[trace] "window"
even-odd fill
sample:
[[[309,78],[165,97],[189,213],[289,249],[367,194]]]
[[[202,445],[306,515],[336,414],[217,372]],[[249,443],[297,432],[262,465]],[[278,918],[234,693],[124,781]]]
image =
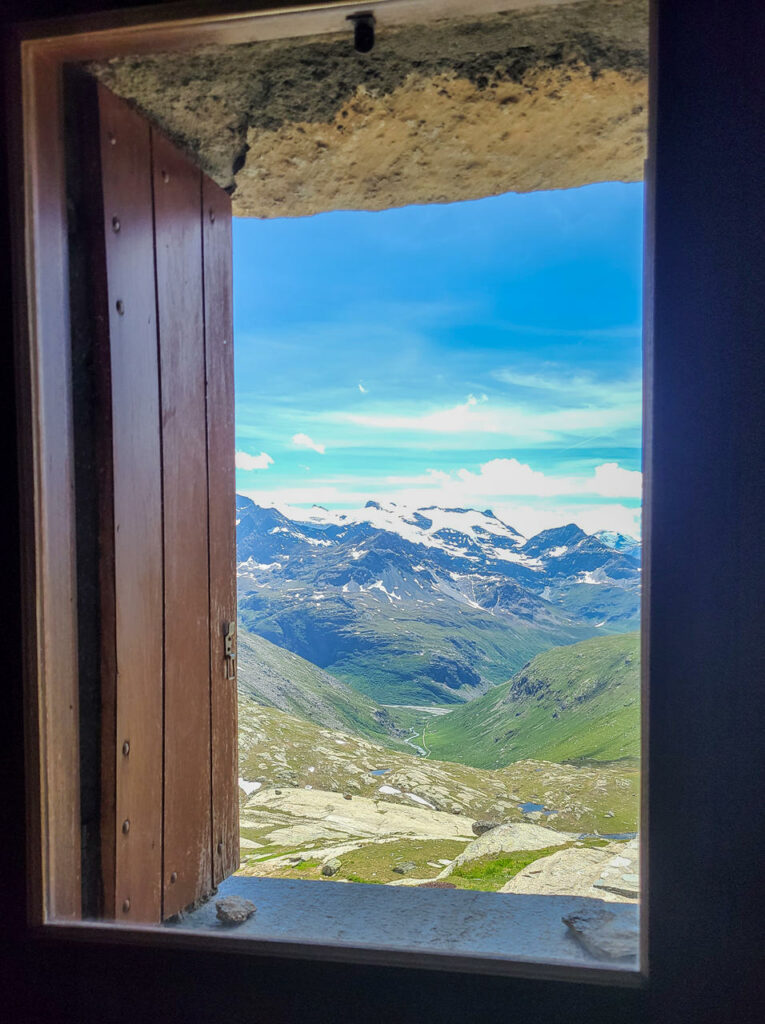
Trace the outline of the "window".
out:
[[[150,310],[152,285],[150,269],[153,249],[156,254],[157,299],[160,334],[173,338],[174,324],[167,320],[163,330],[163,301],[168,298],[168,307],[173,306],[172,290],[176,282],[182,281],[187,289],[183,296],[183,313],[197,325],[208,310],[215,308],[215,302],[204,303],[204,297],[208,289],[207,277],[197,282],[198,287],[194,289],[194,282],[183,278],[190,273],[189,258],[198,259],[200,234],[207,240],[208,224],[214,224],[211,201],[206,196],[202,185],[201,202],[203,226],[195,228],[196,234],[190,239],[183,231],[172,238],[172,245],[161,236],[164,199],[170,192],[177,179],[183,179],[187,174],[183,164],[179,162],[170,150],[165,151],[163,142],[158,136],[139,140],[142,129],[136,121],[129,123],[126,130],[138,132],[135,141],[131,140],[130,152],[132,160],[145,149],[147,162],[152,155],[153,195],[149,196],[145,188],[142,196],[139,178],[130,179],[127,167],[118,160],[114,164],[115,180],[119,181],[122,174],[122,194],[138,207],[142,204],[144,221],[148,218],[148,210],[152,205],[155,226],[153,244],[150,236],[142,236],[137,256],[133,254],[133,260],[131,286],[138,286],[141,273],[148,275],[143,286],[143,295],[148,298],[145,309]],[[214,447],[209,437],[211,420],[197,419],[196,426],[185,416],[181,424],[178,403],[186,398],[189,388],[184,388],[182,379],[186,365],[190,365],[190,352],[189,331],[185,329],[183,338],[184,352],[181,362],[179,354],[168,350],[163,339],[160,343],[159,367],[153,367],[151,352],[153,345],[151,338],[152,330],[147,331],[143,356],[137,357],[138,346],[121,346],[113,343],[112,350],[120,358],[121,349],[137,360],[132,370],[136,384],[149,379],[155,370],[160,376],[159,392],[154,390],[152,400],[159,416],[159,402],[163,404],[162,417],[165,427],[170,426],[163,434],[168,440],[169,447],[164,447],[160,459],[155,441],[151,439],[150,416],[144,422],[131,425],[130,430],[147,429],[147,445],[154,453],[152,459],[142,461],[139,475],[134,479],[124,476],[126,485],[129,489],[129,501],[135,501],[137,489],[146,488],[146,500],[156,503],[161,489],[164,495],[163,501],[165,521],[177,526],[184,509],[193,497],[192,491],[177,488],[177,479],[174,475],[176,467],[180,462],[180,449],[172,447],[173,431],[179,423],[183,431],[201,430],[200,441],[194,450],[202,450],[205,446],[204,433],[208,433],[207,445],[209,450]],[[109,833],[113,838],[104,844],[102,832],[101,856],[113,858],[119,866],[120,844],[119,834],[136,837],[136,830],[141,823],[121,813],[120,805],[120,767],[126,771],[126,778],[131,778],[128,766],[135,762],[129,760],[132,755],[135,761],[134,740],[128,735],[132,730],[119,728],[119,713],[115,722],[108,724],[109,740],[114,744],[114,755],[117,765],[116,801]],[[60,857],[61,878],[67,877],[67,884],[53,892],[49,913],[51,918],[65,917],[69,914],[76,916],[78,911],[77,887],[79,883],[77,857],[78,853],[76,841],[62,849],[55,840],[55,829],[53,829],[54,847],[50,853],[53,864]],[[157,520],[156,515],[149,515],[144,521],[135,523],[137,534],[132,546],[123,536],[116,544],[114,557],[118,561],[120,544],[125,544],[126,560],[133,568],[137,564],[131,553],[138,552],[138,562],[145,561],[144,572],[153,566],[154,589],[159,585],[159,570],[161,538],[156,535],[153,549],[148,546],[148,539],[152,532],[156,534]],[[186,886],[181,872],[177,872],[166,855],[164,864],[161,868],[161,885],[164,890],[165,905],[178,909],[188,905],[197,896],[206,894],[204,889]],[[157,671],[162,651],[151,628],[152,621],[157,619],[161,608],[145,601],[138,601],[139,614],[142,618],[133,625],[137,635],[146,635],[147,641],[142,653],[148,658],[154,658],[153,667],[147,667],[139,674],[144,677]],[[107,241],[106,265],[111,280],[107,282],[106,299],[115,325],[113,342],[117,341],[122,318],[129,318],[133,305],[131,301],[117,296],[109,287],[119,277],[118,258],[113,256],[111,247]],[[173,812],[174,796],[165,783],[164,802],[158,792],[146,790],[141,809],[146,811],[154,821],[162,805],[167,830],[168,815]],[[121,218],[117,212],[110,217],[111,197],[108,184],[105,189],[102,219],[106,217],[107,237],[120,236],[120,242],[124,241],[126,231],[130,229],[131,217]],[[121,893],[117,884],[113,893],[107,893],[107,901],[111,906],[113,913],[126,915],[143,913],[141,901],[136,900],[129,894]],[[166,695],[164,710],[164,728],[165,774],[166,780],[168,763],[172,764],[173,756],[168,747],[168,737],[175,721],[172,703],[168,703]],[[106,128],[106,138],[102,140],[102,160],[105,167],[111,154],[118,155],[120,148],[120,138],[116,131]],[[196,402],[194,406],[199,414],[202,406],[200,384],[204,367],[200,348],[197,368],[189,385],[192,394],[196,394]],[[156,724],[159,716],[159,706],[150,706],[143,697],[136,710],[148,722]],[[160,755],[160,747],[156,746],[153,763],[147,763],[144,785],[155,786]],[[176,560],[165,557],[164,566],[165,593],[172,593]],[[179,578],[177,583],[175,600],[179,600],[182,593],[185,604],[190,600],[196,588],[188,578],[185,583]],[[210,481],[208,493],[211,497],[216,491],[214,477],[216,460],[209,457],[204,469]],[[115,531],[119,524],[120,516],[117,504],[122,479],[119,467],[115,471],[115,506],[114,515]],[[62,729],[58,725],[50,737],[51,746],[61,750],[65,740]],[[165,602],[165,637],[172,629],[172,602],[170,606]],[[102,127],[109,121],[112,111],[103,106],[109,101],[102,97],[100,115]],[[168,231],[180,224],[179,213],[177,207],[168,217]],[[75,651],[70,647],[70,660],[71,684],[75,686]],[[211,632],[220,648],[223,622],[218,622]],[[199,722],[200,734],[210,729],[210,711]],[[199,185],[192,182],[190,186],[191,204],[197,203]],[[154,859],[153,874],[157,875],[157,852],[150,841],[147,847]],[[202,544],[200,550],[206,547],[206,538],[194,537],[193,528],[186,539]],[[204,827],[200,825],[201,831],[192,833],[202,838],[202,846],[209,846],[209,836],[205,834]],[[197,668],[204,660],[201,650],[194,652],[193,665]],[[133,668],[123,658],[120,671],[123,676]],[[215,846],[220,854],[225,855],[226,843],[221,839]],[[115,420],[114,438],[117,443],[123,432]],[[191,786],[188,792],[204,792],[205,784]],[[148,463],[153,462],[152,478],[148,479],[145,474]],[[146,871],[146,864],[138,864],[134,870],[137,875]],[[117,626],[117,637],[115,649],[119,651],[119,613],[116,618]],[[70,508],[70,528],[74,529],[75,510]],[[102,785],[114,785],[113,779],[102,779]],[[213,830],[215,830],[215,799],[213,793]],[[61,821],[61,829],[71,828],[71,823]],[[108,631],[102,618],[102,639]],[[119,451],[115,448],[114,462],[116,467],[119,457]],[[55,619],[56,626],[62,626],[61,616],[57,615]],[[115,405],[112,412],[115,417],[119,414],[119,407]],[[72,730],[76,727],[71,713],[69,719]],[[151,895],[149,905],[156,903],[156,895]],[[213,762],[217,747],[213,736]],[[178,384],[177,402],[172,390]],[[218,650],[218,666],[224,663]],[[223,873],[215,869],[215,877],[219,879]],[[201,468],[197,476],[200,481],[204,474]],[[108,848],[110,842],[117,849],[111,852]],[[59,693],[47,695],[52,699],[58,698]],[[211,614],[208,606],[204,614],[209,618]],[[194,860],[194,852],[187,850],[187,854]],[[169,849],[166,831],[165,852]],[[71,465],[71,457],[65,458],[66,464]],[[171,260],[180,258],[173,268]],[[179,637],[179,652],[184,644]],[[195,289],[197,297],[190,306]],[[210,366],[208,361],[208,386],[210,378]],[[167,192],[163,191],[162,185],[169,185]],[[168,370],[166,375],[164,363],[166,357]],[[126,578],[118,576],[118,585]],[[202,689],[207,684],[200,678]],[[214,701],[213,697],[213,733],[214,729]],[[214,681],[210,691],[215,694]],[[87,142],[83,147],[83,152],[87,152]],[[207,551],[202,551],[202,558],[206,557]],[[166,530],[165,543],[166,549],[168,534]],[[184,787],[190,780],[184,778]],[[166,667],[169,656],[165,653]],[[69,578],[68,587],[74,585]],[[183,803],[184,808],[188,801],[184,798]],[[111,235],[107,229],[111,223]],[[191,661],[187,668],[191,671]],[[105,181],[110,181],[107,174]],[[178,500],[174,502],[174,494]],[[119,662],[119,652],[116,656]]]
[[[719,507],[711,504],[706,505],[707,512],[700,523],[696,517],[693,521],[688,517],[681,526],[683,508],[687,508],[688,495],[687,488],[695,485],[697,472],[699,489],[697,493],[705,493],[706,487],[702,477],[702,467],[706,465],[715,467],[715,478],[730,496],[738,494],[732,484],[736,472],[740,471],[743,479],[753,482],[756,494],[758,485],[753,465],[746,466],[735,460],[723,470],[722,466],[715,461],[714,453],[719,453],[722,442],[720,437],[713,439],[711,434],[704,434],[709,424],[713,424],[722,431],[723,436],[732,438],[738,430],[749,436],[757,436],[757,431],[752,432],[756,418],[752,412],[753,407],[747,407],[747,402],[725,401],[727,423],[726,427],[715,413],[716,407],[714,403],[705,402],[702,396],[706,395],[708,399],[719,397],[727,389],[740,396],[750,393],[749,389],[755,382],[760,365],[756,358],[749,362],[749,373],[735,380],[736,366],[740,372],[741,363],[738,357],[742,354],[738,340],[732,352],[730,345],[725,344],[725,363],[714,356],[714,342],[718,339],[719,329],[717,322],[704,324],[700,318],[709,310],[708,296],[713,293],[718,294],[720,287],[725,297],[723,307],[727,311],[731,310],[732,294],[725,291],[728,286],[732,287],[733,279],[731,275],[737,271],[726,269],[724,262],[726,255],[730,257],[729,267],[739,267],[741,247],[746,247],[755,240],[751,233],[752,228],[742,227],[742,222],[734,219],[729,222],[736,225],[735,229],[730,231],[720,230],[724,216],[734,211],[736,202],[729,190],[721,189],[718,194],[715,209],[711,209],[703,203],[698,192],[699,183],[708,184],[715,179],[717,171],[721,172],[720,181],[730,174],[734,180],[743,182],[741,195],[747,196],[747,179],[742,170],[744,162],[736,160],[740,154],[737,146],[743,145],[749,139],[754,142],[753,125],[752,120],[754,108],[748,114],[748,109],[738,107],[736,118],[732,119],[739,134],[727,136],[728,128],[724,125],[711,123],[708,136],[709,144],[705,155],[710,158],[710,164],[704,167],[695,167],[692,186],[684,189],[679,187],[680,178],[688,174],[687,164],[683,166],[682,172],[678,168],[679,153],[688,153],[689,141],[687,133],[681,124],[674,126],[679,129],[674,135],[680,140],[677,144],[685,147],[683,151],[672,151],[666,136],[663,137],[663,149],[660,153],[660,168],[668,176],[664,180],[664,187],[672,186],[673,182],[679,186],[675,199],[677,210],[673,220],[666,205],[660,204],[657,223],[663,226],[664,232],[660,239],[663,254],[667,257],[672,256],[674,260],[675,275],[674,282],[677,289],[677,273],[681,275],[683,283],[705,281],[706,285],[697,294],[697,314],[699,319],[690,325],[680,316],[674,327],[678,331],[677,338],[683,338],[683,332],[698,330],[692,340],[697,355],[699,345],[705,351],[705,360],[696,365],[697,375],[687,377],[684,385],[680,387],[681,379],[673,375],[670,355],[665,352],[666,358],[660,360],[658,381],[662,382],[662,386],[655,396],[658,419],[655,430],[669,429],[671,424],[668,412],[670,405],[666,389],[672,386],[673,379],[678,385],[674,400],[672,424],[681,429],[681,440],[685,447],[682,459],[674,445],[668,445],[662,450],[664,454],[658,465],[660,469],[660,484],[668,483],[667,489],[660,488],[663,495],[661,508],[670,516],[669,526],[664,520],[658,520],[655,525],[655,539],[658,543],[659,564],[676,565],[677,549],[673,552],[670,546],[670,540],[680,541],[681,560],[687,568],[691,569],[691,560],[686,557],[688,545],[701,538],[716,524],[722,528],[723,523],[719,518],[720,514]],[[693,602],[706,600],[705,594],[711,597],[712,593],[706,583],[700,567],[691,576],[693,586],[689,587],[687,576],[682,586],[671,584],[666,577],[657,572],[654,575],[654,597],[657,615],[666,614],[668,623],[674,623],[675,639],[673,648],[665,632],[658,630],[658,635],[654,635],[651,641],[653,652],[653,670],[663,676],[667,685],[661,694],[656,694],[652,711],[654,718],[654,741],[656,750],[664,753],[671,759],[672,744],[669,733],[673,731],[673,739],[677,736],[677,721],[683,718],[686,742],[697,739],[706,727],[704,721],[710,726],[709,735],[713,734],[708,703],[713,697],[713,681],[709,678],[710,669],[705,669],[702,653],[713,654],[715,641],[719,644],[719,633],[717,641],[711,636],[706,640],[696,632],[699,654],[688,662],[694,667],[693,694],[682,681],[682,672],[674,676],[672,670],[682,668],[679,650],[684,658],[688,652],[686,641],[688,630],[694,628],[694,608],[697,613],[701,604]],[[726,91],[722,69],[723,65],[717,65],[716,60],[708,61],[710,50],[714,53],[720,51],[729,53],[732,48],[731,36],[734,31],[729,23],[717,22],[709,7],[697,7],[693,14],[697,20],[692,27],[684,19],[684,15],[679,11],[671,12],[668,7],[664,8],[662,25],[668,31],[663,44],[662,82],[673,94],[673,102],[680,118],[692,111],[698,116],[698,123],[703,123],[704,115],[700,109],[699,100],[695,95],[691,98],[685,84],[685,74],[693,87],[698,87],[700,95],[704,94],[707,81],[711,90],[722,85],[720,102],[721,109],[732,113],[734,106],[731,99],[732,93]],[[43,258],[39,247],[30,254],[31,261],[36,261],[41,270],[40,279],[41,286],[34,294],[36,298],[33,304],[39,330],[39,338],[44,356],[44,371],[40,379],[44,395],[46,386],[53,388],[56,375],[57,360],[60,356],[62,349],[48,343],[48,339],[56,337],[56,333],[60,325],[60,320],[55,311],[56,295],[60,302],[61,288],[56,282],[52,257],[57,253],[62,252],[60,221],[56,232],[56,200],[40,188],[41,183],[39,177],[31,183],[32,190],[30,213],[37,218],[38,226],[47,228],[45,259]],[[54,496],[67,495],[66,474],[66,460],[57,461],[52,458],[37,465],[47,467],[44,472],[54,474],[48,477],[44,473],[38,477],[41,520],[38,520],[38,528],[43,528],[50,544],[54,544],[56,536],[60,538],[60,529],[62,525],[66,527],[67,517],[67,503],[53,508]],[[57,668],[60,674],[56,678],[66,683],[67,675],[67,630],[61,626],[59,607],[57,618],[48,592],[44,591],[40,593],[41,603],[38,607],[43,632],[40,637],[43,653],[56,651]],[[695,794],[698,798],[698,806],[693,806],[692,796],[684,820],[692,822],[693,827],[702,827],[699,817],[710,811],[710,803],[718,794],[722,797],[721,786],[731,782],[731,769],[721,762],[716,780],[708,779],[703,795],[693,788],[692,777],[680,762],[675,765],[675,781],[687,781],[688,787],[684,794],[686,804],[688,794]],[[662,844],[657,852],[669,854],[663,859],[667,864],[670,859],[669,839],[662,840],[663,824],[668,826],[667,836],[672,834],[668,817],[677,807],[673,797],[673,788],[667,777],[666,770],[671,760],[666,761],[663,768],[662,758],[657,755],[651,782],[655,794],[662,794],[661,782],[664,778],[665,788],[663,798],[653,806],[653,815],[654,833],[658,837],[657,842]],[[735,701],[728,701],[724,708],[719,709],[718,717],[722,723],[726,723],[721,750],[728,752],[733,744],[728,737],[735,735],[734,745],[742,758],[747,752],[754,753],[756,749],[750,738],[751,726],[756,717],[749,717],[753,709],[750,701],[748,717],[740,717]],[[49,880],[55,893],[53,908],[67,912],[68,906],[66,888],[56,890],[56,885],[62,881],[66,881],[66,863],[67,841],[66,824],[58,814],[58,807],[51,805],[49,819],[54,829],[63,829],[55,834],[55,856],[50,864]],[[713,923],[721,920],[720,915],[724,905],[730,906],[730,892],[723,886],[718,891],[722,900],[720,911],[707,903],[705,912],[710,911],[711,915],[707,919],[707,926],[694,926],[693,932],[681,929],[684,942],[690,943],[690,949],[713,949],[713,941],[705,937],[709,931],[715,931]],[[699,233],[689,228],[689,222],[686,218],[690,209],[699,214],[706,209],[706,217],[700,217],[698,230],[709,229],[721,248],[718,256],[714,259],[703,247],[698,250],[698,259],[694,265],[696,269],[690,272],[688,262],[688,252],[681,248],[688,243],[700,243]],[[42,129],[38,134],[32,133],[27,136],[28,153],[45,152],[50,159],[53,170],[61,154],[56,155],[54,144],[56,134],[52,130],[47,136]],[[665,279],[661,277],[658,281],[662,302],[658,308],[658,320],[664,338],[668,332],[668,319],[672,319],[671,308],[678,310],[687,309],[679,296],[674,296],[674,308],[666,290],[670,285],[664,285]],[[700,878],[696,876],[693,882],[694,890],[681,884],[676,896],[681,903],[686,895],[690,905],[698,906],[697,902],[693,905],[692,892],[703,886],[702,881],[713,878],[708,864],[701,853],[693,854],[692,863],[700,869]],[[727,541],[718,535],[715,550],[716,566],[718,570],[718,584],[721,579],[730,580],[730,566],[735,563],[734,554]],[[63,429],[57,430],[55,416],[56,407],[54,402],[47,410],[48,418],[46,424],[45,443],[45,452],[53,456],[56,452],[56,441],[66,444],[67,430]],[[670,465],[677,467],[684,466],[683,486],[677,488],[677,493],[671,505],[667,506],[668,498]],[[731,856],[736,849],[735,840],[741,838],[740,830],[735,829],[733,816],[725,810],[725,802],[718,804],[718,810],[722,809],[726,827],[732,828],[726,848]],[[56,560],[48,561],[40,554],[39,569],[47,585],[56,583]],[[757,303],[753,303],[748,310],[737,308],[738,324],[750,324],[754,330],[756,323]],[[761,580],[758,574],[759,569],[755,558],[742,568],[744,578],[749,580],[756,590]],[[38,62],[35,70],[40,76],[37,80],[39,86],[48,85],[51,97],[56,95],[55,76],[45,81],[45,68]],[[707,959],[703,957],[704,971],[716,978],[710,984],[719,984],[719,974],[714,974],[718,969],[719,961],[714,957]],[[710,438],[709,450],[710,454],[707,462],[698,455],[699,434]],[[43,691],[44,704],[43,708],[55,714],[56,710],[55,701],[56,695],[48,689]],[[67,722],[67,704],[66,693],[59,693],[61,700],[58,712],[58,722],[64,726]],[[697,403],[697,410],[700,415],[696,419],[694,429],[684,432],[689,423],[688,418],[692,404]],[[686,61],[683,70],[679,70],[678,48],[686,44],[686,56],[691,62]],[[739,928],[746,932],[748,917],[741,905],[742,915],[735,915]],[[669,896],[667,873],[663,881],[661,876],[656,876],[656,883],[659,889]],[[741,49],[736,42],[738,58],[745,61],[751,57],[745,44]],[[742,621],[745,626],[747,637],[753,637],[751,624],[746,614],[742,612]],[[739,795],[749,793],[746,783],[748,776],[742,775],[739,780],[746,784],[738,788]],[[669,223],[672,223],[677,239],[676,249],[674,241],[671,246],[667,233],[671,231]],[[665,132],[673,122],[667,120],[667,110],[661,123]],[[723,955],[722,962],[726,969],[733,967],[729,956]],[[661,928],[665,936],[662,947],[663,952],[667,952],[667,933],[663,924]],[[735,603],[737,599],[734,587],[727,595],[729,600]],[[694,709],[694,715],[689,719],[683,714],[691,705]],[[696,998],[696,1006],[705,1006],[697,999],[702,998],[686,992],[686,998]],[[688,350],[690,362],[683,361],[683,375],[692,361],[690,350]],[[675,884],[680,881],[676,873],[671,872],[669,877]],[[66,555],[62,561],[63,575],[66,575],[67,561]],[[686,543],[681,536],[683,530],[689,531],[689,538]],[[693,598],[694,587],[701,588],[698,598]],[[746,978],[739,977],[744,990],[747,990]],[[32,696],[36,701],[37,686],[32,687]],[[715,377],[719,377],[719,391],[715,389],[718,383],[712,384]],[[675,916],[675,927],[677,928],[681,912]],[[669,970],[669,964],[664,966],[660,965],[660,971]],[[674,724],[671,720],[673,712],[678,712]],[[698,60],[694,63],[694,57],[687,55],[698,53]],[[740,941],[732,935],[730,940],[736,944]],[[38,88],[37,97],[42,103],[42,95]],[[732,483],[730,490],[725,487],[725,481]],[[751,253],[756,253],[756,245],[749,248]],[[747,801],[749,806],[756,806],[756,800],[751,802]],[[659,915],[654,919],[657,924],[662,920]],[[719,270],[720,278],[715,280],[714,275]],[[662,625],[660,616],[654,625]],[[62,756],[66,757],[66,746],[62,749]],[[50,440],[54,446],[49,450],[47,446]],[[62,638],[64,642],[56,646],[56,641]],[[703,72],[698,61],[704,61]],[[62,550],[69,551],[69,546],[65,544]],[[65,376],[66,367],[58,378]],[[47,200],[51,200],[52,206],[46,206]],[[684,697],[687,697],[687,705],[683,706]],[[698,915],[695,922],[702,920],[702,916]],[[66,587],[62,594],[66,601]],[[657,913],[661,913],[660,907],[656,906]],[[661,434],[666,439],[670,434]],[[744,28],[739,22],[738,29]],[[28,75],[31,65],[27,65]],[[66,426],[66,416],[62,426]],[[740,628],[737,636],[741,638]],[[662,192],[657,196],[661,200]],[[750,262],[750,274],[753,266]],[[677,515],[677,522],[672,518]],[[676,653],[672,657],[672,649]],[[46,296],[43,302],[41,296]],[[56,594],[61,595],[60,589]],[[53,701],[52,708],[49,701]],[[65,858],[62,863],[60,858]]]

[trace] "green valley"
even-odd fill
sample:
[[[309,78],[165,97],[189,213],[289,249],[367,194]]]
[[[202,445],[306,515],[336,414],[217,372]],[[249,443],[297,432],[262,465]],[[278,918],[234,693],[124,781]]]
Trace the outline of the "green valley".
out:
[[[638,758],[640,733],[640,676],[639,633],[594,638],[539,654],[509,680],[468,704],[429,721],[424,732],[424,743],[433,758],[460,762],[483,768],[499,768],[528,757],[557,762],[591,761],[604,762]]]

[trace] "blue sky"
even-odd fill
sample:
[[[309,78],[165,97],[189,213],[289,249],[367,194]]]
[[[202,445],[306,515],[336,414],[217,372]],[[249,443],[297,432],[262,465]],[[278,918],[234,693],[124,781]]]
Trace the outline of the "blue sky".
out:
[[[609,183],[570,190],[505,195],[464,203],[407,207],[378,213],[336,211],[307,218],[234,221],[234,297],[236,385],[237,489],[264,504],[355,508],[370,498],[402,504],[487,507],[525,534],[574,520],[588,530],[607,528],[638,534],[641,478],[641,372],[642,184]]]

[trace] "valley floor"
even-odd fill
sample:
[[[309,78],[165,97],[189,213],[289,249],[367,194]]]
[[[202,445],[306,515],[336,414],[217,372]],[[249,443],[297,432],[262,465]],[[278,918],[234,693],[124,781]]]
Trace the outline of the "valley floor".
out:
[[[245,699],[240,700],[241,874],[245,875],[505,891],[590,894],[609,901],[634,901],[637,895],[636,843],[639,773],[635,763],[571,766],[527,759],[494,771],[429,760],[387,748],[353,735],[318,726]],[[604,875],[616,877],[615,887],[594,889]],[[480,821],[497,826],[476,837]]]

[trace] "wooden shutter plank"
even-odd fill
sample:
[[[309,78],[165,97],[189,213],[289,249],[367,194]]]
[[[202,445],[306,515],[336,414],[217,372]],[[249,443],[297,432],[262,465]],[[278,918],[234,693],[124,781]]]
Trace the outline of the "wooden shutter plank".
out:
[[[239,822],[237,726],[237,678],[229,678],[224,653],[224,624],[236,622],[234,375],[233,343],[231,202],[229,196],[212,181],[202,176],[202,220],[204,267],[204,290],[207,384],[207,414],[209,505],[210,605],[210,677],[211,681],[213,877],[216,886],[239,867]]]
[[[22,521],[27,527],[21,552],[24,589],[24,668],[28,686],[26,707],[28,792],[30,803],[27,855],[31,887],[30,918],[36,924],[48,919],[78,919],[81,914],[81,880],[77,629],[72,405],[68,382],[71,378],[67,283],[67,221],[64,176],[65,158],[60,118],[63,109],[61,72],[56,63],[37,56],[30,59],[27,82],[29,126],[23,137],[24,184],[28,191],[26,238],[21,225],[23,203],[8,212],[18,217],[19,250],[24,242],[26,263],[17,270],[33,275],[27,304],[22,297],[18,307],[18,362]],[[19,152],[19,195],[21,191],[21,156]]]
[[[211,830],[210,672],[205,367],[202,289],[201,173],[164,138],[152,130],[156,264],[160,350],[164,527],[165,627],[165,709],[163,917],[171,916],[209,893],[212,887]]]
[[[162,515],[159,394],[154,267],[150,132],[148,122],[102,87],[98,89],[108,304],[108,335],[111,396],[111,467],[104,468],[109,496],[102,502],[102,541],[104,548],[102,575],[102,704],[104,708],[102,743],[103,784],[102,805],[105,913],[122,921],[159,921],[161,913],[162,769]]]

